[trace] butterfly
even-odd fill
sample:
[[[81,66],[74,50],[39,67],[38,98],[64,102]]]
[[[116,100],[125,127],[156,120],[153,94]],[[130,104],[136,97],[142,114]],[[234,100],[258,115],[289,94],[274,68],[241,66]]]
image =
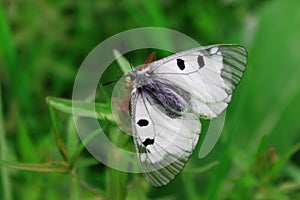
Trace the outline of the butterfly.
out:
[[[180,52],[165,58],[150,63],[145,67],[138,70],[133,70],[124,76],[128,78],[132,84],[130,95],[131,129],[141,169],[147,180],[154,186],[162,186],[168,184],[177,175],[181,172],[188,161],[198,141],[201,130],[201,124],[198,117],[211,119],[217,117],[228,105],[231,100],[232,94],[238,84],[243,76],[247,63],[247,52],[245,48],[239,45],[225,44],[216,44],[218,45],[205,46]]]

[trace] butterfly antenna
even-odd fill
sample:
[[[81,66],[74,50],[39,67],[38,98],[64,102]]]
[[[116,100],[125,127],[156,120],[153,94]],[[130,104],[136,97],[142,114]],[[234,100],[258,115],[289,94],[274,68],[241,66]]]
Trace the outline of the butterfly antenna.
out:
[[[118,79],[106,82],[101,85],[106,86],[116,82],[119,81],[119,77]]]
[[[119,81],[122,76],[121,75],[119,70],[118,72],[118,78],[115,80],[109,81],[102,84],[104,86],[114,83],[118,81]]]

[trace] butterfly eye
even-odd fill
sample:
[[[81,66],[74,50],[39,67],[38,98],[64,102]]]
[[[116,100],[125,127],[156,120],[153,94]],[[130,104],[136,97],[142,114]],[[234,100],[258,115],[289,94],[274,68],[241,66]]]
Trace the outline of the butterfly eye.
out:
[[[177,59],[177,66],[178,66],[180,70],[184,70],[185,69],[185,65],[184,60],[180,59]]]

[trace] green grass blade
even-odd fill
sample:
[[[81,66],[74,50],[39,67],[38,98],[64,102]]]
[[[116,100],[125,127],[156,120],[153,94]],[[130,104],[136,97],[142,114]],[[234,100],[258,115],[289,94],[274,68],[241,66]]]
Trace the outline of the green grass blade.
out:
[[[182,172],[185,173],[203,173],[211,169],[220,163],[217,161],[213,161],[215,162],[212,162],[202,167],[192,168],[188,168],[188,167]]]
[[[107,168],[107,190],[108,198],[111,199],[121,200],[125,199],[125,198],[127,194],[127,188],[126,190],[127,184],[128,174],[125,172],[119,171],[115,169],[111,168]],[[123,133],[118,129],[116,128],[110,130],[110,133],[113,133],[113,137],[111,137],[112,142],[116,144],[116,145],[120,145],[122,142],[122,137]],[[120,157],[119,152],[120,151],[112,151],[108,153],[110,153],[110,157],[115,158],[116,158]]]
[[[11,36],[12,36],[10,32],[9,24],[8,20],[7,20],[3,9],[1,3],[0,6],[0,44],[1,50],[3,54],[3,57],[6,62],[7,66],[9,66],[10,71],[10,75],[13,76],[16,74],[16,60],[17,62],[16,55],[14,49],[13,40]]]
[[[76,176],[72,176],[71,178],[70,187],[69,194],[70,192],[70,200],[78,200],[82,199],[80,197],[80,191],[79,182]]]
[[[143,6],[145,10],[146,15],[148,15],[148,16],[155,25],[156,26],[161,27],[165,27],[167,23],[166,22],[166,16],[165,16],[161,6],[160,3],[162,2],[155,0],[153,1],[149,1],[147,4],[147,6],[143,5]],[[164,39],[163,37],[162,41]]]
[[[18,137],[16,138],[17,140],[18,147],[20,150],[21,160],[24,160],[24,162],[32,162],[36,161],[36,154],[27,152],[35,152],[35,148],[34,145],[31,140],[29,132],[27,131],[24,123],[25,123],[23,119],[21,119],[21,116],[18,116],[17,118],[18,132]]]
[[[199,199],[199,193],[197,189],[198,186],[194,179],[196,175],[197,177],[200,173],[204,173],[206,172],[214,167],[220,163],[217,161],[215,161],[201,167],[189,167],[187,166],[182,173],[184,182],[184,186],[188,199],[194,200],[195,199]]]
[[[67,135],[66,143],[68,151],[70,154],[71,155],[77,150],[79,142],[79,138],[78,138],[74,122],[74,120],[71,116],[68,120]]]
[[[63,173],[67,173],[70,171],[69,168],[69,164],[65,162],[51,162],[42,164],[34,163],[17,163],[5,161],[1,160],[0,163],[1,166],[7,167],[13,169],[29,171],[42,172],[50,172]]]
[[[258,128],[255,132],[256,132],[256,138],[254,138],[255,144],[263,135],[267,135],[271,133],[273,133],[272,132],[280,120],[284,112],[291,103],[295,98],[300,91],[299,77],[299,73],[295,73],[295,75],[291,76],[289,82],[287,82],[284,90],[282,90],[281,94],[278,98],[278,99],[274,100],[273,105],[275,109],[270,110],[268,114],[267,112],[266,115],[264,119],[260,124]]]
[[[80,144],[79,146],[71,157],[71,166],[74,167],[76,163],[77,159],[78,160],[81,153],[85,147],[85,143],[86,144],[98,134],[101,132],[101,128],[99,129],[97,129],[92,132],[86,137],[83,140]]]
[[[105,89],[103,85],[101,84],[99,84],[99,86],[100,94],[104,96],[105,102],[105,103],[109,103],[110,102],[110,98]]]
[[[118,50],[113,50],[113,53],[114,55],[117,60],[117,62],[121,69],[124,74],[130,71],[131,71],[131,69],[129,61],[123,56],[121,54]]]
[[[1,84],[0,87],[0,167],[1,165],[2,160],[6,160],[7,159],[7,155],[8,149],[7,147],[5,133],[3,121],[3,114],[2,103]],[[11,200],[12,198],[12,191],[10,178],[9,171],[8,169],[2,168],[1,171],[1,178],[3,190],[3,198],[7,200]]]
[[[127,177],[127,173],[119,171],[116,170],[112,168],[108,168],[107,171],[107,188],[108,198],[110,199],[121,200],[125,199],[127,191],[126,189]]]
[[[275,176],[275,175],[279,174],[280,171],[283,167],[288,161],[291,157],[294,154],[299,151],[300,151],[300,143],[298,143],[296,144],[286,152],[274,166],[271,171],[271,176]]]
[[[49,106],[49,110],[51,121],[52,122],[54,138],[59,151],[61,155],[65,161],[70,161],[70,158],[68,153],[67,148],[62,136],[58,127],[57,121],[53,107],[52,108],[50,104]]]

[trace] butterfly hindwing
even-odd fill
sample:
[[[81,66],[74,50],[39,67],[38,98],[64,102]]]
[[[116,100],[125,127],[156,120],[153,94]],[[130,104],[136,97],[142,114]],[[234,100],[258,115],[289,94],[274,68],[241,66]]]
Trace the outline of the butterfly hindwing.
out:
[[[197,143],[200,131],[201,131],[201,125],[197,116],[193,113],[186,111],[179,116],[173,118],[169,116],[163,111],[162,111],[159,106],[149,101],[148,93],[136,91],[132,96],[131,100],[132,108],[132,119],[133,135],[142,170],[145,176],[150,183],[155,186],[165,185],[177,175],[184,167]]]
[[[247,53],[244,47],[236,45],[212,45],[181,52],[149,64],[150,69],[150,73],[162,79],[168,80],[178,87],[186,91],[189,91],[192,97],[189,103],[192,110],[199,115],[211,118],[215,117],[223,111],[227,106],[231,99],[231,95],[243,75],[247,61]]]

